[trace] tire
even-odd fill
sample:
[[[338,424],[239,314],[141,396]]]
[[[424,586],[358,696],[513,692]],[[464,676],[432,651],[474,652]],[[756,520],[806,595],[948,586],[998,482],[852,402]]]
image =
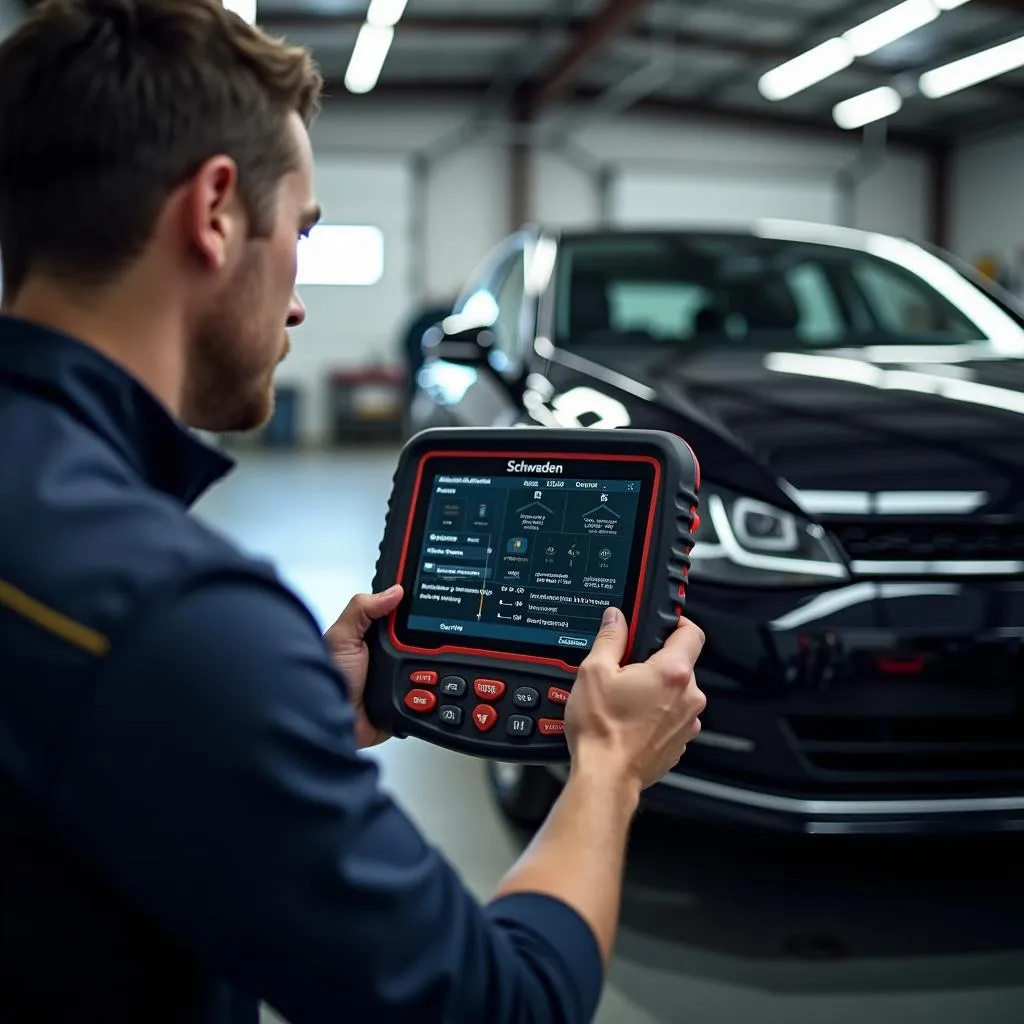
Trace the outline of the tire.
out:
[[[559,782],[545,769],[541,767],[488,761],[486,768],[489,786],[501,812],[508,820],[517,826],[534,829],[545,820],[561,790]]]

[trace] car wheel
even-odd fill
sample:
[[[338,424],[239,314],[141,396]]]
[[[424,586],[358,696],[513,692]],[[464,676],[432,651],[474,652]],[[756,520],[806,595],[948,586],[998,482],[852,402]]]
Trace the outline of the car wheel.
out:
[[[560,783],[543,767],[488,761],[487,766],[487,775],[491,790],[503,814],[513,823],[519,826],[534,828],[540,825],[548,815],[560,791]]]

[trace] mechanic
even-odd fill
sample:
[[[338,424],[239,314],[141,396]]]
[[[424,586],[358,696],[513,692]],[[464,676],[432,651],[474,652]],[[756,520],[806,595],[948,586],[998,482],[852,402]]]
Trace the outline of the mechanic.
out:
[[[0,323],[0,1021],[255,1024],[263,1000],[296,1024],[351,1022],[582,1022],[594,1014],[616,931],[626,836],[641,790],[672,768],[697,730],[704,701],[692,674],[704,636],[686,620],[649,663],[619,668],[626,636],[622,613],[610,612],[566,710],[572,772],[552,816],[485,906],[381,789],[375,763],[356,750],[380,740],[361,711],[368,623],[395,607],[401,592],[357,596],[326,635],[268,565],[249,558],[189,515],[189,507],[231,464],[188,430],[249,431],[271,415],[273,374],[305,312],[295,294],[297,239],[317,221],[309,129],[322,85],[309,54],[261,34],[211,0],[45,0],[0,47],[0,238],[4,303]]]

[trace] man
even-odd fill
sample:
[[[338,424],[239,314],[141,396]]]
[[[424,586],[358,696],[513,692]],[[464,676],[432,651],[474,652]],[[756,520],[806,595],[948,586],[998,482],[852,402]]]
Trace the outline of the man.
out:
[[[297,239],[317,220],[308,125],[321,83],[307,54],[267,38],[209,0],[47,0],[0,49],[0,240],[4,289],[0,339],[0,1021],[254,1024],[263,999],[296,1024],[327,1022],[577,1022],[592,1017],[613,942],[627,829],[642,789],[671,768],[696,733],[704,701],[691,672],[704,638],[686,622],[649,664],[619,668],[626,634],[621,615],[611,611],[566,709],[573,770],[551,819],[483,908],[378,786],[377,768],[356,749],[380,740],[360,709],[366,670],[365,630],[400,601],[401,592],[355,597],[323,641],[312,618],[267,566],[252,561],[187,515],[191,501],[230,467],[222,456],[197,442],[184,425],[214,431],[253,429],[271,412],[273,373],[305,311],[294,294]]]

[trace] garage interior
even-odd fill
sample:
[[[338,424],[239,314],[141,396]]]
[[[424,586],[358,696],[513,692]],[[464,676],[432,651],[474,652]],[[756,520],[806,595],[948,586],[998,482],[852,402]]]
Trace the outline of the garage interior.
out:
[[[300,250],[299,291],[309,314],[278,374],[278,411],[265,429],[251,436],[214,439],[239,461],[234,474],[202,500],[196,513],[250,551],[271,558],[326,629],[354,593],[368,590],[405,423],[408,334],[422,310],[450,308],[485,255],[522,225],[540,224],[553,231],[721,228],[743,230],[762,219],[808,222],[897,236],[941,248],[996,283],[1014,300],[1024,300],[1024,210],[1019,185],[1024,158],[1024,4],[1013,0],[577,0],[256,0],[253,17],[262,28],[312,49],[327,79],[327,100],[313,132],[322,223]],[[1024,1020],[1024,848],[1016,835],[945,837],[784,835],[644,812],[637,823],[629,856],[620,939],[598,1020],[601,1024],[910,1022],[999,1024]],[[374,751],[388,789],[484,899],[522,851],[526,837],[498,811],[482,763],[412,740],[392,740]],[[949,91],[932,72],[977,53],[1000,72]],[[16,23],[30,3],[0,0],[0,32]],[[1007,419],[1006,449],[1024,446]],[[790,65],[810,51],[818,64]]]

